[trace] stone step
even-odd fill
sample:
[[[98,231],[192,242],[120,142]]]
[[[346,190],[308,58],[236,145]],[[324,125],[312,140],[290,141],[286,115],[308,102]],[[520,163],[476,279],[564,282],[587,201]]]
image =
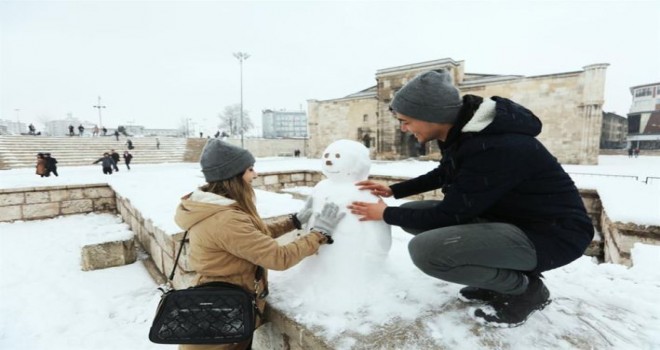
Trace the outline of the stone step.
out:
[[[48,152],[58,160],[58,166],[69,166],[90,165],[105,153],[114,149],[121,155],[126,148],[126,137],[122,137],[117,141],[114,136],[94,137],[61,136],[57,137],[43,136],[0,136],[0,169],[5,169],[27,167],[34,167],[36,163],[36,154]],[[183,138],[159,137],[160,149],[156,148],[156,137],[136,137],[131,139],[134,149],[129,151],[134,156],[133,163],[157,163],[180,162],[185,159],[188,139]]]

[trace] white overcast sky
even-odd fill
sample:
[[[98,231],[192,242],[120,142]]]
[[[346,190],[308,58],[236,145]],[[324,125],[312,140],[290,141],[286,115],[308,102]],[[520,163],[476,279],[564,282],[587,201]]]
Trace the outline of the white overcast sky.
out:
[[[306,100],[339,98],[375,84],[375,70],[443,58],[465,61],[466,72],[497,74],[537,75],[574,71],[592,63],[608,63],[605,110],[625,115],[630,107],[630,86],[660,81],[660,1],[542,1],[329,2],[307,1],[289,2],[153,1],[0,1],[0,118],[40,124],[42,120],[63,119],[69,113],[82,120],[98,122],[97,95],[102,97],[104,125],[113,127],[131,122],[149,127],[175,128],[185,119],[212,126],[225,106],[240,102],[240,67],[232,52],[244,51],[252,56],[243,64],[244,105],[253,121],[260,125],[261,109],[306,109]]]

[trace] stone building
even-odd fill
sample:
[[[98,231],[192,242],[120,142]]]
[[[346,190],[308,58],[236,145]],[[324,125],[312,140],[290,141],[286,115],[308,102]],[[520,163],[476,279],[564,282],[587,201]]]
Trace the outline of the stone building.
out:
[[[376,85],[342,98],[321,101],[308,99],[309,151],[310,156],[319,156],[323,149],[334,140],[346,138],[363,142],[370,147],[375,159],[399,159],[419,155],[420,147],[414,138],[401,132],[397,121],[387,109],[395,92],[417,75],[425,71],[443,69],[449,71],[462,94],[472,94],[487,97],[495,95],[512,99],[533,111],[543,121],[543,130],[539,138],[563,164],[597,164],[604,97],[605,72],[608,64],[595,64],[586,66],[579,71],[533,76],[478,74],[464,72],[464,62],[446,58],[437,60],[381,69],[375,73]],[[423,145],[431,148],[432,152],[437,151],[437,145]]]
[[[601,129],[600,144],[600,149],[621,149],[626,147],[626,139],[628,132],[628,121],[625,117],[609,112],[603,112],[602,125]]]
[[[630,91],[633,97],[630,113],[628,115],[628,147],[644,149],[660,149],[660,83],[648,84],[630,87]]]

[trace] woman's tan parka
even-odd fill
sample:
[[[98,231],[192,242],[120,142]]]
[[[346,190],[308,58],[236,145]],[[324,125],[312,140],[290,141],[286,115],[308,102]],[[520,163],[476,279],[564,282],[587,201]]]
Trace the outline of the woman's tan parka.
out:
[[[235,201],[212,193],[198,190],[182,198],[176,212],[175,221],[183,230],[189,230],[189,264],[198,274],[197,284],[215,281],[223,281],[238,285],[249,291],[255,292],[255,273],[258,265],[267,270],[285,270],[299,263],[303,258],[315,254],[326,238],[318,233],[312,233],[285,245],[281,245],[274,239],[296,228],[291,220],[283,220],[269,225],[270,234],[259,231],[251,217],[240,209]],[[182,345],[179,349],[216,349],[221,350],[246,349],[247,343],[212,345]],[[267,285],[267,279],[265,275],[259,284],[257,293],[262,292]],[[257,300],[258,305],[262,312],[266,301]]]

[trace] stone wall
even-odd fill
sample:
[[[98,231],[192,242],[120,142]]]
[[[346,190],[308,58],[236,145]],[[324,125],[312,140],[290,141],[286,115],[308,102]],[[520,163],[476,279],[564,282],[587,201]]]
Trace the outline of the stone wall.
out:
[[[601,226],[603,231],[604,247],[604,262],[622,264],[628,266],[632,266],[631,251],[635,243],[641,243],[653,245],[660,245],[660,226],[647,226],[630,223],[612,222],[606,214],[606,210],[604,210],[601,219]]]
[[[375,97],[367,98],[363,97],[339,99],[331,102],[321,102],[314,100],[308,101],[309,150],[308,157],[320,157],[325,148],[331,143],[340,139],[348,139],[363,143],[362,138],[367,133],[372,139],[369,148],[375,150],[381,136],[377,133],[378,127],[377,101]]]
[[[115,212],[116,208],[115,192],[106,184],[91,184],[87,185],[58,186],[29,188],[0,189],[0,222],[5,222],[17,220],[30,220],[51,218],[63,215],[88,213],[93,212]]]

